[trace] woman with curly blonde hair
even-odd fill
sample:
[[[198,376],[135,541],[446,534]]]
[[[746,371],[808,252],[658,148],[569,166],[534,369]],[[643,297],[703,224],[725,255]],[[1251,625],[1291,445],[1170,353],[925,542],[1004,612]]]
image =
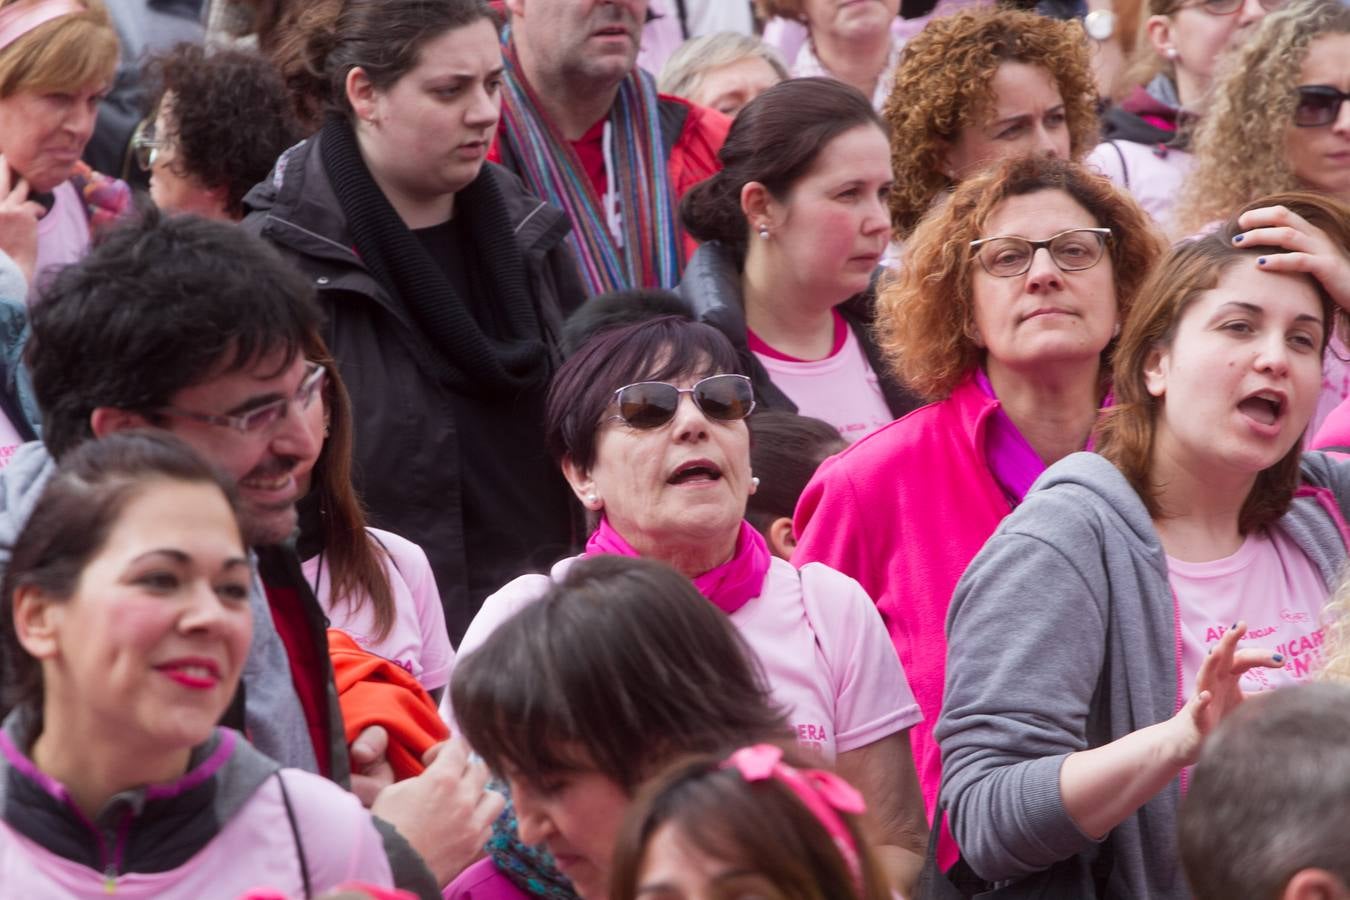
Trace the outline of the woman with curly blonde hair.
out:
[[[1120,322],[1162,249],[1146,213],[1107,180],[1069,161],[1031,155],[969,178],[913,231],[898,280],[884,288],[878,302],[878,336],[899,376],[932,403],[866,437],[823,464],[802,495],[794,518],[799,540],[793,563],[822,562],[859,580],[878,606],[925,717],[911,732],[915,760],[930,815],[936,802],[942,764],[931,732],[942,703],[946,648],[943,628],[949,600],[962,571],[1047,465],[1085,446],[1109,381],[1109,352]],[[956,855],[947,841],[939,853],[944,864]]]
[[[1350,106],[1342,102],[1350,88],[1350,7],[1339,0],[1300,0],[1268,16],[1252,39],[1229,59],[1216,85],[1212,106],[1194,138],[1194,163],[1176,212],[1181,234],[1193,233],[1233,213],[1254,198],[1278,191],[1307,189],[1350,201]],[[1310,431],[1314,433],[1350,395],[1350,351],[1337,334],[1324,358],[1324,388]]]
[[[934,20],[904,48],[891,94],[883,113],[890,126],[894,185],[889,197],[894,238],[904,241],[939,194],[995,161],[1032,152],[1077,161],[1097,144],[1096,90],[1086,40],[1080,25],[1008,8],[977,8]]]
[[[1350,90],[1350,7],[1339,0],[1298,0],[1281,11],[1270,14],[1250,41],[1227,60],[1215,88],[1212,105],[1194,139],[1195,164],[1179,203],[1178,222],[1183,233],[1193,233],[1229,215],[1258,196],[1285,190],[1310,189],[1350,200],[1350,109],[1325,93],[1325,86]]]

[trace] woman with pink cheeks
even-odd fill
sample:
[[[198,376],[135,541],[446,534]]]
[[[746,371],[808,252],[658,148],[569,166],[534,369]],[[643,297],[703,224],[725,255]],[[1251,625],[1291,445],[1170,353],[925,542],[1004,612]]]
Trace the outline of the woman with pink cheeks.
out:
[[[719,330],[681,317],[669,316],[598,332],[564,363],[550,390],[546,424],[549,446],[577,497],[598,523],[584,554],[641,557],[660,561],[683,573],[727,618],[755,652],[774,700],[786,709],[799,745],[837,767],[866,797],[878,828],[872,836],[892,884],[907,894],[917,874],[924,826],[907,733],[919,718],[902,670],[871,601],[855,582],[819,563],[798,569],[771,555],[764,539],[745,519],[746,503],[758,485],[750,469],[748,417],[756,402],[747,377],[737,374],[736,352]],[[514,613],[535,601],[576,562],[571,558],[555,565],[549,574],[521,576],[487,599],[459,647],[463,659]]]
[[[118,41],[102,0],[8,0],[0,4],[0,123],[0,164],[8,168],[15,190],[24,192],[47,210],[38,226],[37,272],[77,260],[89,245],[90,228],[119,216],[131,203],[127,185],[92,172],[79,160],[94,131],[96,112],[110,85],[118,58]]]
[[[1085,446],[1109,385],[1109,355],[1118,327],[1161,250],[1144,212],[1106,180],[1072,163],[1038,155],[1013,161],[964,181],[945,204],[920,223],[907,244],[907,263],[879,299],[880,338],[900,376],[932,402],[824,462],[803,493],[795,512],[797,566],[818,561],[856,578],[876,602],[926,718],[910,735],[929,814],[936,803],[942,764],[931,730],[941,706],[947,649],[943,629],[953,588],[967,564],[1049,464]],[[955,849],[944,840],[942,862],[955,860]]]
[[[356,798],[320,777],[280,767],[217,722],[234,699],[253,633],[248,599],[253,577],[230,484],[179,441],[161,432],[127,432],[88,442],[65,456],[12,550],[0,602],[9,712],[0,735],[0,782],[7,797],[0,824],[0,881],[12,895],[94,898],[114,893],[130,896],[233,896],[262,885],[296,896],[357,879],[388,887],[393,882],[380,837]]]
[[[798,413],[827,421],[852,442],[917,407],[919,399],[887,372],[870,332],[876,303],[870,284],[890,238],[887,199],[892,184],[887,139],[877,114],[858,91],[826,78],[791,79],[764,92],[740,112],[719,155],[723,170],[694,187],[681,202],[681,218],[689,233],[703,243],[688,264],[679,291],[701,318],[729,337],[754,385],[759,407]]]
[[[1347,558],[1350,467],[1300,448],[1321,385],[1321,358],[1335,320],[1350,304],[1350,208],[1314,194],[1290,193],[1265,198],[1215,233],[1178,246],[1159,267],[1128,316],[1114,357],[1115,404],[1096,431],[1096,453],[1076,453],[1051,466],[973,560],[954,591],[947,627],[950,652],[942,716],[935,731],[944,763],[941,801],[967,864],[979,878],[1077,884],[1096,877],[1098,897],[1189,898],[1175,847],[1176,814],[1186,775],[1211,731],[1250,692],[1279,688],[1315,677],[1323,641],[1322,612]],[[1103,884],[1102,855],[1114,861]]]

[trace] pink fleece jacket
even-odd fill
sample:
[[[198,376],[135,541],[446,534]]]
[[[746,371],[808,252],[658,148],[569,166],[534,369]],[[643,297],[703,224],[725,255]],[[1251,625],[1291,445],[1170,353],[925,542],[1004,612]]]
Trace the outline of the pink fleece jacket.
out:
[[[941,760],[932,732],[941,708],[946,662],[945,620],[952,594],[962,573],[1011,508],[990,470],[984,451],[986,426],[999,405],[971,378],[962,382],[948,399],[921,408],[867,436],[823,464],[801,496],[793,523],[799,539],[792,561],[797,566],[819,561],[856,579],[877,604],[924,717],[910,732],[918,775],[931,819],[940,786]],[[939,859],[945,867],[955,860],[955,846],[945,840]]]

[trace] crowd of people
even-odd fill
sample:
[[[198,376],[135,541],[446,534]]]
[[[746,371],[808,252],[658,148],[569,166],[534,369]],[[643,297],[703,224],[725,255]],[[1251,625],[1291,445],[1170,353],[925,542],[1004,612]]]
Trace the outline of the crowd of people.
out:
[[[0,0],[0,898],[855,900],[1066,897],[1108,900],[1350,900],[1350,259],[1350,7],[1345,0],[1093,0],[1088,3],[896,0]]]

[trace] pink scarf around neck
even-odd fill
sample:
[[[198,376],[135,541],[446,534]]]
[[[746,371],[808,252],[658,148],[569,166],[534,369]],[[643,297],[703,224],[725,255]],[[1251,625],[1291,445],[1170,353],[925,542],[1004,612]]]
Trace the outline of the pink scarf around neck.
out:
[[[729,561],[692,579],[694,586],[709,600],[730,616],[751,599],[761,594],[771,561],[771,557],[764,537],[746,521],[742,520],[735,551]],[[585,555],[604,554],[637,557],[641,555],[610,525],[607,519],[602,518],[599,527],[587,542]]]

